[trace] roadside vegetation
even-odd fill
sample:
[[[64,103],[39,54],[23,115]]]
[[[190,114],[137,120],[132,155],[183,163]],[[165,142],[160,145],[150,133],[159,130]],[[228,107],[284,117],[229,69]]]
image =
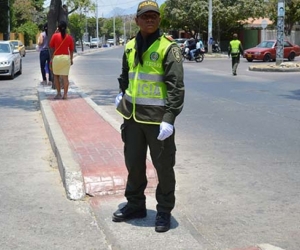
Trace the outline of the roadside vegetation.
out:
[[[83,44],[82,40],[86,37],[96,37],[96,10],[95,1],[91,0],[68,0],[63,7],[61,0],[51,0],[50,5],[45,8],[43,0],[0,0],[0,32],[5,34],[10,26],[10,32],[19,33],[23,33],[25,38],[25,45],[28,45],[30,40],[35,41],[37,34],[45,22],[48,22],[48,26],[50,35],[55,31],[58,20],[66,20],[69,24],[69,30],[75,40]],[[213,37],[218,40],[226,38],[243,27],[243,21],[250,18],[268,17],[276,26],[277,20],[277,10],[278,0],[212,0],[213,10],[212,27],[213,33]],[[177,36],[179,30],[189,33],[195,36],[199,34],[203,37],[207,35],[208,25],[208,0],[166,0],[161,6],[161,13],[162,19],[161,26],[164,32]],[[134,14],[125,16],[117,15],[114,17],[108,18],[98,17],[98,37],[113,38],[114,26],[117,42],[122,37],[130,38],[136,33],[137,27],[135,24]],[[286,35],[289,35],[294,25],[300,22],[300,0],[286,0],[285,13],[285,29]],[[8,11],[9,10],[10,18],[8,18]]]

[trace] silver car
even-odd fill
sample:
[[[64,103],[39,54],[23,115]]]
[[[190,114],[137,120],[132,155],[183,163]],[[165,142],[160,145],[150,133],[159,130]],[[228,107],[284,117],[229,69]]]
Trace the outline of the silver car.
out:
[[[16,73],[22,74],[22,59],[18,49],[15,49],[15,46],[9,41],[0,41],[0,76],[9,76],[10,79],[14,79],[14,77]]]

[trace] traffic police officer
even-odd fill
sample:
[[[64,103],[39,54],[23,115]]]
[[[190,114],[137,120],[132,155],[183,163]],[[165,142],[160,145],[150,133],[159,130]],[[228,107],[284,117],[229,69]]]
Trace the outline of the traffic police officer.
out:
[[[119,79],[120,87],[120,92],[116,98],[117,112],[124,117],[124,122],[121,127],[121,133],[124,146],[125,163],[128,171],[128,176],[125,193],[127,204],[113,214],[112,221],[119,222],[130,219],[147,217],[146,198],[144,192],[147,185],[146,166],[147,149],[149,145],[151,158],[158,177],[158,184],[156,189],[157,211],[155,226],[156,232],[164,232],[169,230],[170,224],[171,212],[175,205],[175,175],[174,171],[176,147],[174,137],[174,123],[177,116],[183,110],[184,96],[183,67],[181,51],[177,44],[164,35],[160,35],[159,27],[160,19],[160,11],[157,3],[153,1],[144,1],[139,3],[135,20],[140,29],[136,36],[126,44],[125,50],[123,55],[122,72]]]
[[[236,73],[238,65],[240,61],[240,54],[244,55],[243,54],[243,48],[241,43],[238,39],[238,35],[236,34],[237,33],[233,34],[233,40],[231,40],[229,45],[228,52],[228,56],[232,58],[232,73],[233,75],[237,75],[237,73]]]

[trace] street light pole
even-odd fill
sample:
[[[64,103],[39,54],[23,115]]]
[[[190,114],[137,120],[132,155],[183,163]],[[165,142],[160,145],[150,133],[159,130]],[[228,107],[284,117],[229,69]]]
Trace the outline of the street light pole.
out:
[[[114,40],[114,46],[116,46],[116,39],[115,26],[115,14],[114,12],[113,21],[113,34],[114,38],[113,36]]]
[[[285,9],[285,0],[278,0],[278,11],[277,30],[277,37],[276,56],[276,65],[280,65],[284,60],[284,27]]]
[[[209,12],[208,27],[208,38],[207,42],[208,48],[208,53],[212,53],[212,44],[210,43],[210,39],[212,36],[212,0],[209,0]]]
[[[98,0],[96,0],[96,32],[97,42],[99,38],[98,27]]]

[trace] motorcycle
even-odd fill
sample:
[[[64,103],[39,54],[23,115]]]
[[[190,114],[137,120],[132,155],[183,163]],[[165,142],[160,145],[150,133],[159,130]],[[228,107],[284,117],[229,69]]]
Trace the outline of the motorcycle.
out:
[[[218,43],[216,43],[212,45],[212,52],[216,53],[220,53],[221,51],[221,50]]]
[[[203,48],[196,49],[195,53],[194,54],[194,58],[192,59],[190,55],[189,50],[188,48],[183,48],[182,51],[182,55],[184,60],[195,61],[198,63],[198,62],[202,62],[204,59],[204,57],[205,49]]]

